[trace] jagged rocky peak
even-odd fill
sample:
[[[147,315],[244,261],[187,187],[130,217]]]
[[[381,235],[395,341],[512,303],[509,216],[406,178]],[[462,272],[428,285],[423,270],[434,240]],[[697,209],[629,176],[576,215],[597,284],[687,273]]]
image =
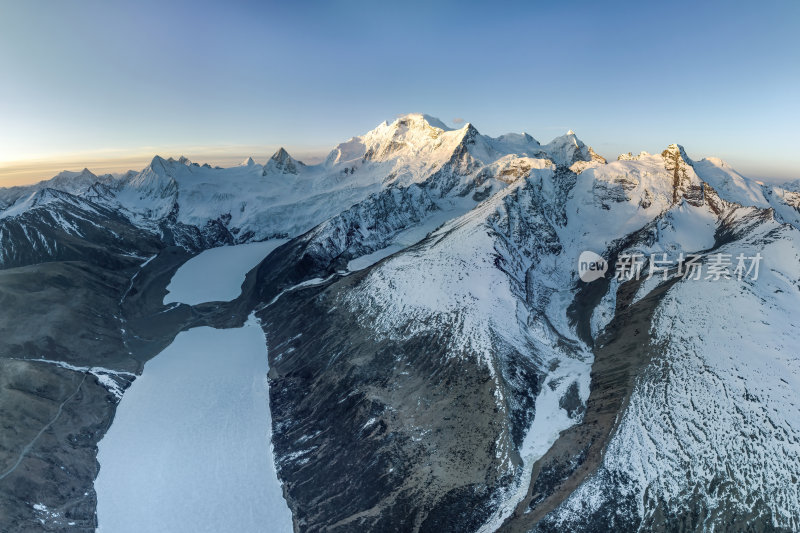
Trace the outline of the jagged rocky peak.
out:
[[[692,159],[688,157],[682,145],[674,144],[670,144],[666,149],[661,152],[661,156],[664,159],[666,168],[671,171],[677,168],[693,167],[694,163]]]
[[[262,174],[265,176],[269,174],[298,174],[300,167],[305,166],[303,163],[291,157],[287,151],[282,147],[280,147],[267,163]]]
[[[588,151],[592,161],[595,161],[599,163],[606,164],[607,160],[602,156],[596,153],[591,146],[588,146]]]
[[[158,171],[162,169],[165,169],[170,166],[179,165],[189,166],[193,163],[186,157],[182,155],[177,159],[171,156],[166,159],[159,155],[155,155],[148,166],[148,168],[154,171]]]
[[[126,180],[126,184],[136,189],[142,194],[153,194],[157,197],[162,197],[167,196],[177,189],[177,185],[175,181],[175,176],[183,166],[176,167],[177,161],[173,158],[165,159],[157,154],[142,172],[133,175],[130,179]]]
[[[673,143],[669,145],[666,149],[662,151],[661,155],[667,160],[672,160],[677,162],[680,158],[684,163],[688,165],[692,165],[693,161],[687,155],[683,146],[678,144]]]
[[[591,146],[585,147],[589,157],[588,161],[583,159],[576,161],[570,166],[570,170],[578,174],[589,168],[593,168],[598,166],[607,164],[607,160],[593,150]]]
[[[673,203],[677,203],[682,198],[686,198],[690,203],[699,205],[702,201],[703,196],[701,183],[692,168],[694,163],[688,156],[682,146],[677,144],[671,144],[660,153],[663,158],[666,170],[670,173],[673,187]]]
[[[247,157],[241,164],[241,166],[251,167],[256,165],[256,163],[252,157]]]
[[[573,130],[569,130],[567,133],[554,139],[549,143],[542,147],[554,163],[560,166],[570,167],[577,162],[581,161],[586,162],[595,161],[605,163],[605,159],[596,154],[577,137]]]
[[[692,166],[695,162],[687,155],[683,146],[675,143],[672,143],[659,154],[667,161],[671,161],[674,163],[681,163]],[[634,155],[630,152],[621,154],[617,157],[617,161],[631,161],[640,160],[655,155],[645,151],[641,151],[638,155]]]
[[[148,166],[142,172],[127,175],[122,183],[122,189],[129,189],[135,192],[136,196],[142,199],[150,195],[156,198],[163,198],[171,195],[177,191],[177,184],[174,179],[173,175],[177,169],[173,166],[178,162],[172,158],[166,159],[158,155],[155,155]]]
[[[115,180],[114,176],[110,174],[106,174],[98,176],[87,168],[85,168],[80,171],[71,171],[65,170],[59,173],[49,180],[43,180],[32,187],[34,189],[41,189],[47,187],[68,192],[72,194],[81,194],[88,190],[94,184],[100,182],[106,184],[110,184]],[[23,190],[31,187],[22,187]]]
[[[165,159],[159,155],[155,155],[148,166],[144,171],[151,170],[157,173],[165,170],[169,160],[165,160]]]
[[[98,177],[87,168],[85,168],[77,172],[75,171],[63,170],[53,177],[51,181],[56,181],[68,179],[93,179]]]
[[[463,135],[462,138],[466,140],[473,139],[480,135],[479,131],[475,128],[473,124],[468,122],[458,131],[463,131]]]
[[[638,160],[645,157],[652,155],[645,151],[641,151],[638,155],[634,155],[630,152],[624,154],[620,154],[617,158],[618,161],[631,161]]]
[[[291,157],[286,150],[282,147],[281,146],[271,158],[274,161],[279,162],[283,162],[287,160],[287,159]]]

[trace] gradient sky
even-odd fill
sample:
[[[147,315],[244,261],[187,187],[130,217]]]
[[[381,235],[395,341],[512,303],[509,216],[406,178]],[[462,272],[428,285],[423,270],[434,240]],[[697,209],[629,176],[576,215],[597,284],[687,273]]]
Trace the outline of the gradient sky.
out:
[[[800,2],[555,2],[486,3],[452,2],[335,2],[271,4],[267,2],[0,0],[0,186],[34,178],[19,168],[81,168],[90,161],[98,171],[128,161],[135,169],[157,152],[165,156],[184,153],[200,161],[253,154],[262,161],[279,145],[312,156],[403,112],[426,112],[452,124],[457,117],[471,122],[483,133],[497,135],[510,131],[526,131],[544,143],[570,129],[600,153],[612,159],[622,152],[659,151],[672,142],[682,143],[691,157],[720,156],[747,175],[779,181],[800,178],[800,37]]]

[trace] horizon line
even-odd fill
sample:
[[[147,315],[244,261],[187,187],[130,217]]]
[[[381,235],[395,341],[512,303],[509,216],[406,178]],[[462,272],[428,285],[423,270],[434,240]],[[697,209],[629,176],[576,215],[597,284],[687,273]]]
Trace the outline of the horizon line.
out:
[[[265,163],[280,147],[286,149],[294,158],[310,164],[319,163],[330,152],[330,148],[308,146],[307,147],[276,145],[241,145],[145,147],[130,150],[112,149],[60,154],[49,156],[36,156],[14,160],[0,161],[0,188],[31,185],[47,180],[64,171],[80,171],[86,168],[96,175],[125,173],[130,170],[139,171],[143,169],[157,156],[178,158],[182,156],[201,165],[207,163],[213,166],[234,166],[249,157],[257,161],[263,158]],[[110,153],[117,154],[103,156]]]
[[[315,145],[298,145],[271,143],[257,144],[228,144],[215,145],[181,144],[127,148],[111,148],[49,154],[42,154],[0,161],[0,188],[32,185],[47,180],[64,171],[80,171],[87,168],[96,175],[109,174],[122,174],[128,171],[141,171],[157,156],[178,158],[182,156],[196,163],[225,167],[235,166],[251,156],[257,162],[263,158],[265,163],[279,148],[284,148],[296,159],[312,165],[321,162],[337,144]],[[786,172],[770,173],[765,167],[764,172],[752,171],[761,165],[747,165],[743,168],[724,157],[713,154],[708,154],[703,157],[719,157],[727,162],[745,177],[778,185],[797,180],[800,176]],[[600,142],[595,150],[612,163],[620,154],[640,152],[632,150],[619,152],[616,156],[608,157],[610,142]]]

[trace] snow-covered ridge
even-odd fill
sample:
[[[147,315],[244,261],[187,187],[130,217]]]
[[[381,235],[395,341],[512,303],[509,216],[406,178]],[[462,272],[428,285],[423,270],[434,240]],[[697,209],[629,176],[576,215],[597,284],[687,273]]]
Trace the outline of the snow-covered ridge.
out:
[[[115,180],[114,175],[108,174],[97,176],[85,167],[83,170],[77,172],[64,170],[50,179],[44,180],[32,185],[19,186],[0,188],[0,210],[7,209],[22,198],[29,196],[33,193],[46,189],[51,189],[78,195],[85,194],[95,183],[110,184]]]
[[[0,191],[0,205],[9,217],[30,208],[24,201],[25,194],[44,186],[91,198],[118,210],[140,225],[154,231],[165,221],[193,226],[202,230],[209,222],[224,226],[233,241],[240,242],[298,235],[388,186],[406,187],[418,183],[437,190],[438,195],[449,194],[456,186],[462,194],[472,181],[485,181],[487,171],[478,177],[480,171],[505,158],[507,166],[514,166],[508,159],[543,158],[570,164],[576,160],[592,160],[583,144],[571,134],[543,147],[528,134],[508,134],[495,139],[481,134],[469,123],[458,129],[451,129],[438,120],[423,114],[410,114],[380,125],[368,133],[336,146],[325,161],[316,165],[304,165],[282,148],[261,164],[251,157],[237,167],[220,168],[194,163],[183,157],[176,159],[156,156],[145,169],[116,178],[109,176],[97,177],[86,170],[80,173],[63,173],[48,182],[24,189],[17,188]]]
[[[800,224],[800,194],[787,189],[766,186],[742,176],[718,158],[692,161],[681,146],[672,145],[659,155],[626,155],[609,164],[571,131],[543,145],[526,133],[509,133],[495,138],[481,134],[470,122],[455,129],[428,115],[413,113],[379,124],[375,129],[335,146],[323,162],[306,166],[282,148],[262,163],[252,156],[236,167],[222,168],[194,163],[183,157],[177,159],[155,156],[147,168],[118,177],[93,175],[90,171],[64,172],[50,180],[32,186],[0,189],[0,216],[13,217],[30,209],[29,194],[47,188],[68,192],[117,210],[142,227],[162,235],[168,226],[194,227],[211,243],[220,244],[296,236],[389,187],[422,186],[432,198],[474,195],[478,201],[489,197],[545,160],[595,181],[598,188],[617,187],[617,183],[641,181],[642,172],[655,174],[644,167],[677,168],[683,177],[673,185],[673,199],[679,197],[686,186],[697,185],[692,175],[715,189],[723,199],[745,205],[773,207],[783,220]],[[662,185],[645,186],[650,196]],[[646,207],[652,200],[645,195],[640,204]]]
[[[771,240],[780,227],[790,236],[797,234],[763,196],[759,185],[741,176],[718,160],[693,161],[680,145],[670,145],[660,154],[643,154],[609,163],[596,160],[578,173],[567,168],[580,146],[565,135],[557,144],[567,156],[558,164],[528,172],[503,187],[468,212],[448,222],[417,244],[378,263],[344,298],[347,307],[379,339],[397,342],[436,329],[451,334],[443,358],[473,358],[478,367],[485,368],[496,384],[496,411],[509,419],[508,433],[499,433],[493,448],[503,469],[521,483],[505,486],[497,501],[502,511],[487,523],[487,532],[501,523],[522,498],[532,463],[545,453],[561,432],[580,421],[564,400],[571,389],[582,403],[588,395],[592,353],[585,336],[596,336],[615,314],[617,285],[612,284],[588,321],[586,334],[565,313],[579,288],[575,273],[570,267],[583,249],[604,252],[620,249],[672,255],[707,250],[716,245],[723,229],[730,239],[742,239],[753,225],[767,224]],[[683,505],[682,495],[669,490],[681,490],[684,463],[670,467],[673,487],[657,487],[658,464],[648,464],[649,471],[641,474],[638,463],[620,470],[624,476],[641,475],[641,484],[626,491],[654,490],[671,505]],[[787,510],[798,501],[796,491],[780,488],[791,473],[784,469],[779,477],[770,480],[762,492],[767,508],[776,514],[775,525],[796,527]],[[526,354],[546,385],[535,400],[536,415],[530,420],[529,398],[506,368],[519,365],[516,354]],[[778,466],[777,455],[768,450],[770,457],[763,464],[733,463],[729,457],[718,457],[712,473],[722,477],[726,467],[752,476],[758,468]],[[765,454],[765,442],[748,445],[743,439],[736,454]],[[587,492],[577,492],[575,507],[564,506],[565,515],[573,518],[589,497]],[[725,426],[712,426],[706,434],[714,440],[724,438]],[[712,285],[703,300],[705,304],[720,301]],[[689,338],[701,338],[701,332],[689,322],[685,334]],[[627,442],[609,461],[626,461]],[[638,444],[654,437],[641,431],[631,436]],[[760,280],[757,291],[769,296],[774,290]],[[781,269],[798,259],[792,248]],[[640,510],[644,521],[652,511],[649,503]],[[691,411],[684,416],[692,424],[700,422]],[[795,268],[781,278],[798,280]],[[656,286],[643,284],[641,298]],[[780,348],[771,349],[770,358],[780,358]],[[698,463],[691,468],[705,472],[704,465]],[[713,343],[705,341],[704,350],[712,350]],[[783,302],[784,315],[793,304]],[[511,437],[525,431],[522,441]],[[755,347],[760,341],[747,339]],[[744,493],[734,497],[746,501]],[[682,397],[674,401],[691,402]]]

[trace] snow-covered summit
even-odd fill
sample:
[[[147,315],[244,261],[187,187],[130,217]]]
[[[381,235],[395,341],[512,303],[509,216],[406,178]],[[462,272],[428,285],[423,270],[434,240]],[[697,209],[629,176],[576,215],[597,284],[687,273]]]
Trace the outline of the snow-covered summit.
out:
[[[437,118],[427,114],[421,113],[408,113],[397,117],[393,124],[398,122],[407,124],[411,127],[431,127],[443,130],[444,131],[450,131],[454,128],[447,126],[444,122]]]
[[[112,180],[109,174],[97,176],[87,168],[85,168],[78,172],[65,170],[59,173],[51,179],[38,183],[39,188],[49,188],[58,189],[77,194],[81,192],[98,181],[106,183]]]
[[[426,114],[422,114],[422,119],[426,122],[431,126],[441,129],[444,131],[448,131],[452,129],[445,124],[437,118]],[[406,115],[409,117],[413,115]]]
[[[683,160],[687,164],[691,165],[693,162],[691,158],[687,155],[685,150],[683,146],[675,143],[669,145],[662,153],[663,157],[672,159],[679,158]]]
[[[292,174],[297,175],[301,167],[305,166],[305,164],[291,157],[287,151],[282,147],[272,155],[270,159],[264,167],[263,174],[265,176],[272,174]]]
[[[554,139],[549,143],[541,147],[556,164],[569,167],[578,161],[592,161],[592,156],[588,147],[580,140],[571,129],[567,133]]]
[[[94,180],[98,177],[87,168],[84,168],[80,171],[70,171],[66,170],[62,171],[55,176],[50,180],[51,184],[56,183],[67,180]]]
[[[399,117],[391,123],[384,121],[375,128],[363,135],[352,138],[345,142],[338,145],[331,151],[326,160],[326,164],[330,166],[356,161],[360,159],[380,162],[400,156],[419,155],[425,152],[431,153],[441,146],[442,142],[455,137],[445,133],[453,131],[437,119],[421,114],[410,114]]]
[[[35,192],[48,188],[77,195],[85,194],[95,183],[110,184],[117,180],[112,174],[96,175],[86,168],[79,171],[72,171],[64,170],[48,180],[43,180],[35,184],[5,188],[0,188],[0,209],[7,208],[23,197]]]

